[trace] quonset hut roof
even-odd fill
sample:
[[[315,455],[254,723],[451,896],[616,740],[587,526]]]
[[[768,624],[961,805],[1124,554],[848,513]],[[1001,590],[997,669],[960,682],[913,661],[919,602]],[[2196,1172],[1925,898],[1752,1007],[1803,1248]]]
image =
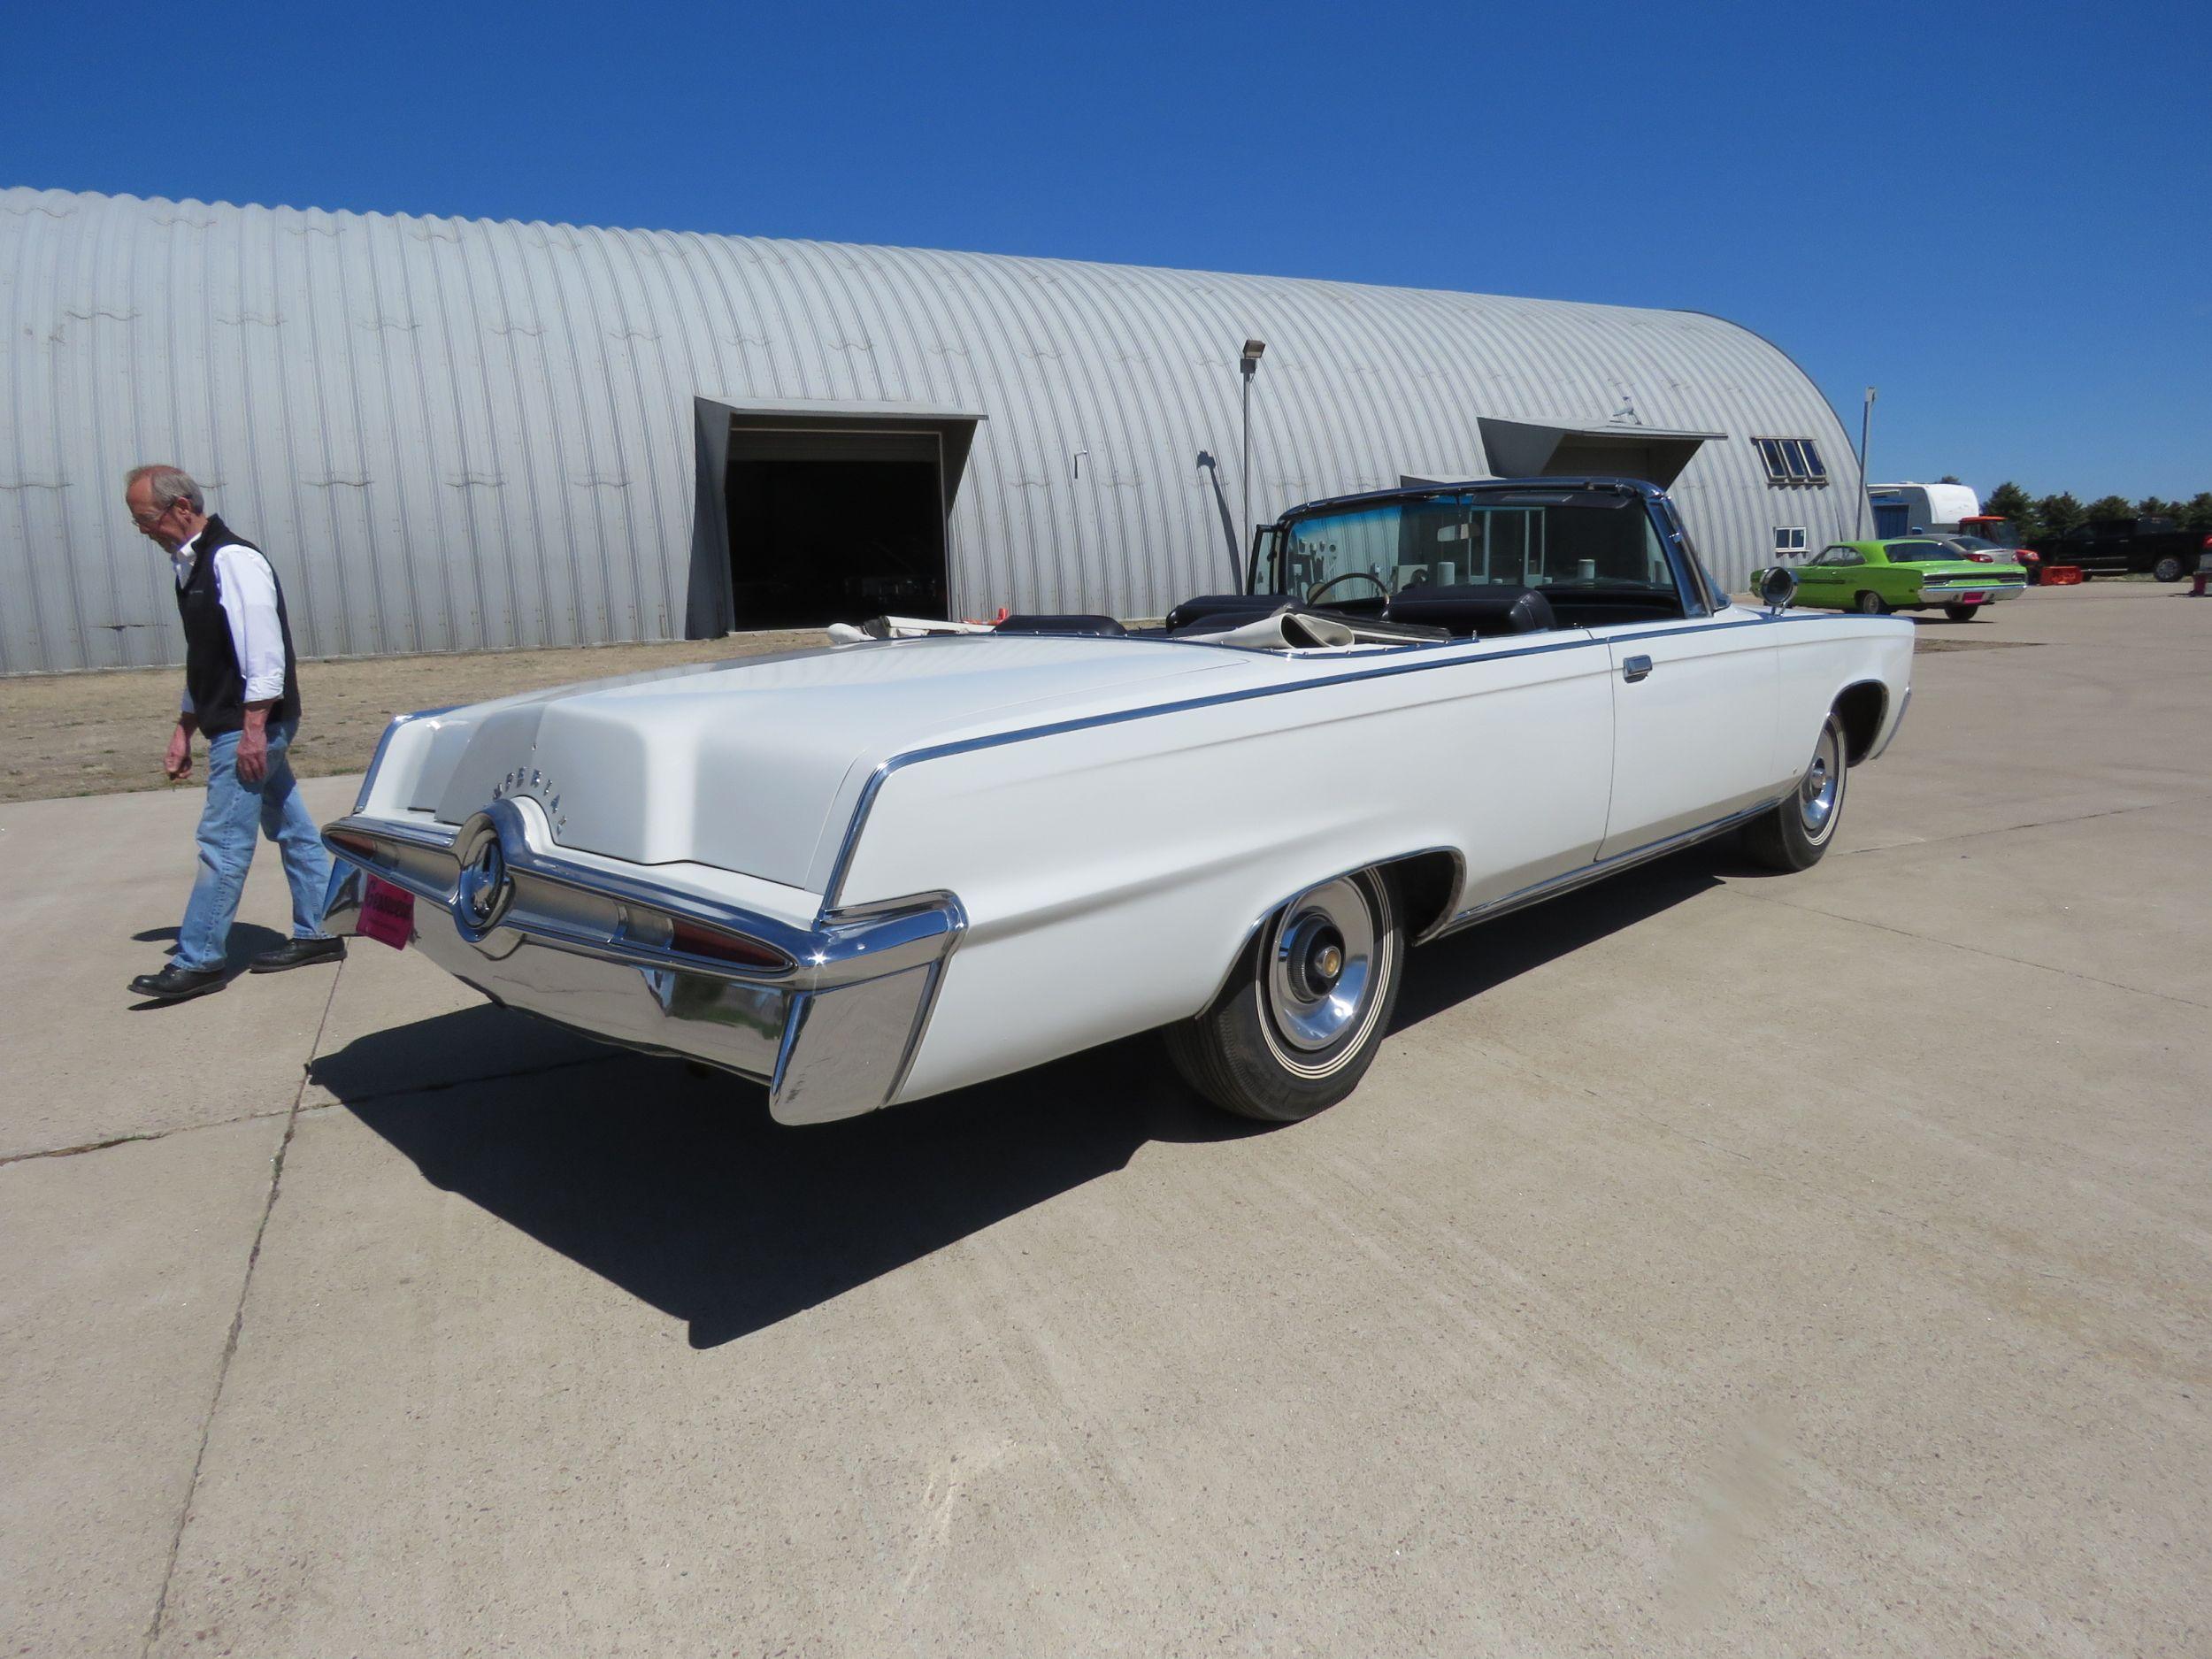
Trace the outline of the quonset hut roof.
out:
[[[181,650],[166,567],[122,513],[121,475],[142,460],[174,460],[209,484],[214,506],[277,558],[303,654],[342,656],[661,638],[719,628],[702,598],[692,526],[704,409],[895,406],[981,415],[948,529],[953,614],[1011,607],[1148,614],[1230,580],[1223,505],[1240,499],[1240,343],[1267,341],[1254,402],[1254,517],[1263,522],[1295,501],[1421,477],[1482,477],[1532,429],[1680,439],[1689,461],[1671,487],[1709,563],[1732,582],[1767,557],[1776,524],[1809,524],[1812,546],[1844,533],[1850,448],[1824,398],[1784,353],[1738,326],[1702,314],[1296,280],[843,244],[180,202],[12,188],[0,193],[0,371],[9,434],[0,447],[0,672],[173,662]],[[1785,492],[1770,484],[1750,439],[1779,434],[1819,440],[1837,486]]]

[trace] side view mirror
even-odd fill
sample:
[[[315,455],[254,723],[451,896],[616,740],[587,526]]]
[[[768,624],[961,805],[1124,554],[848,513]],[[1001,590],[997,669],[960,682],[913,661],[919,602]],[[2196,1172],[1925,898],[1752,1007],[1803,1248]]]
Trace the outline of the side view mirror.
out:
[[[1777,613],[1791,606],[1799,585],[1793,572],[1786,567],[1774,566],[1761,572],[1758,581],[1758,592],[1762,600],[1772,611]]]

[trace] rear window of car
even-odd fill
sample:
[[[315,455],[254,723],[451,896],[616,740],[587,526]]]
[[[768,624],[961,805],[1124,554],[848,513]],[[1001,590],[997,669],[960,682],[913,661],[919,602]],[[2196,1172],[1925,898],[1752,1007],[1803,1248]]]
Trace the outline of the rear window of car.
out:
[[[1891,563],[1920,563],[1950,561],[1961,557],[1955,550],[1938,543],[1916,541],[1893,544],[1885,550]]]

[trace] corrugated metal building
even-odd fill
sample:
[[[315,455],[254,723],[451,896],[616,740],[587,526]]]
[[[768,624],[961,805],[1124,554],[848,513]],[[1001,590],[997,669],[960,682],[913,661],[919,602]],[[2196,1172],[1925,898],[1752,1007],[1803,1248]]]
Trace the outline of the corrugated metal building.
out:
[[[1782,351],[1736,325],[1700,314],[1279,279],[861,246],[160,201],[14,188],[0,193],[0,376],[8,426],[0,457],[0,672],[169,663],[181,651],[165,561],[132,529],[119,501],[123,472],[141,460],[173,460],[203,479],[224,517],[269,548],[284,579],[302,653],[342,656],[657,639],[795,621],[825,606],[986,616],[997,607],[1156,616],[1183,596],[1230,586],[1240,488],[1240,345],[1266,342],[1253,403],[1255,518],[1313,496],[1423,479],[1605,470],[1670,483],[1709,564],[1733,583],[1795,533],[1813,548],[1845,533],[1859,486],[1847,440],[1821,394]]]

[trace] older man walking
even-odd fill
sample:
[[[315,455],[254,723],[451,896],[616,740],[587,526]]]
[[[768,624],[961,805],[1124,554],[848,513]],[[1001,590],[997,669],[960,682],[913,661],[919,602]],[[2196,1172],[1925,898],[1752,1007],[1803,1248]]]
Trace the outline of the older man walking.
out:
[[[281,589],[267,557],[204,510],[203,492],[191,477],[173,465],[135,467],[127,477],[126,502],[137,529],[167,550],[172,560],[187,652],[185,693],[163,765],[173,780],[189,775],[195,730],[208,740],[208,787],[197,833],[198,870],[172,960],[162,971],[133,979],[131,991],[162,1002],[180,1001],[223,988],[227,937],[257,845],[257,829],[278,845],[291,893],[294,938],[251,961],[255,973],[280,971],[342,957],[344,942],[320,931],[330,864],[286,757],[301,714],[296,665]]]

